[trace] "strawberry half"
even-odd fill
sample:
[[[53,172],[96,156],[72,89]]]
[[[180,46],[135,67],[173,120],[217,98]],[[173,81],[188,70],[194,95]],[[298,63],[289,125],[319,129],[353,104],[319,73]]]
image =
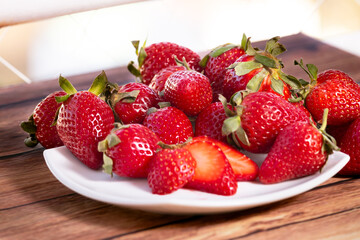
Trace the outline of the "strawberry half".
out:
[[[222,150],[229,162],[234,172],[237,181],[251,181],[256,179],[258,175],[259,169],[257,164],[243,153],[229,145],[225,143],[206,136],[199,136],[201,137],[196,137],[191,141],[206,141],[211,142],[215,144]]]
[[[114,124],[114,116],[111,108],[98,96],[105,88],[107,81],[106,75],[103,71],[96,79],[88,91],[83,91],[77,92],[68,80],[60,76],[59,80],[60,86],[69,94],[61,97],[56,97],[57,101],[62,102],[58,115],[56,126],[60,138],[66,147],[83,163],[90,168],[97,169],[103,164],[102,154],[97,149],[98,142],[104,139],[110,132]]]
[[[211,142],[207,141],[193,141],[188,143],[185,147],[189,151],[196,161],[195,173],[193,177],[185,187],[206,192],[211,193],[222,195],[232,195],[236,193],[237,189],[237,184],[234,172],[228,160],[225,155],[219,147],[215,144]]]
[[[29,147],[35,147],[39,143],[45,148],[51,148],[58,147],[64,145],[59,136],[53,123],[55,119],[57,111],[61,105],[61,103],[56,102],[55,97],[58,97],[66,95],[66,92],[62,91],[56,91],[58,92],[51,93],[36,106],[33,113],[28,120],[21,123],[21,128],[31,136],[25,139],[25,145]]]
[[[195,160],[188,150],[184,148],[177,148],[173,149],[164,149],[157,152],[151,161],[149,171],[148,178],[148,182],[149,186],[154,194],[168,194],[177,190],[181,188],[191,180],[195,172],[196,162]]]

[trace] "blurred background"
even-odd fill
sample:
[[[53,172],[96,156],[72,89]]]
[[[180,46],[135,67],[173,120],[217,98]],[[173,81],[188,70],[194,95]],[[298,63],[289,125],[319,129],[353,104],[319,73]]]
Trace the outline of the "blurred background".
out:
[[[163,41],[171,41],[187,47],[197,52],[203,52],[226,42],[240,43],[243,32],[252,37],[252,41],[262,40],[277,36],[285,36],[301,32],[360,56],[360,0],[199,0],[97,1],[88,1],[0,0],[0,87],[23,83],[28,83],[58,78],[59,74],[68,76],[124,66],[130,61],[136,59],[134,49],[131,44],[131,40],[147,40],[148,44]]]

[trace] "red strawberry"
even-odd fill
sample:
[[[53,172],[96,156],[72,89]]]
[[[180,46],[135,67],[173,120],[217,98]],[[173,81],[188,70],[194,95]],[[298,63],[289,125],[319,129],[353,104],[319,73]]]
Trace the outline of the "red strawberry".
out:
[[[164,95],[165,99],[170,102],[173,106],[178,108],[183,111],[186,115],[193,116],[197,115],[207,106],[212,102],[212,91],[209,80],[206,76],[198,72],[190,70],[184,70],[182,71],[178,71],[172,74],[167,80],[165,84]]]
[[[191,137],[193,137],[193,132],[192,125],[188,117],[180,110],[174,107],[169,106],[159,109],[152,108],[149,114],[145,118],[143,125],[147,127],[155,133],[159,137],[161,141],[167,144],[175,144],[182,143],[186,141]]]
[[[134,67],[133,62],[130,62],[128,66],[129,71],[135,75],[136,77],[140,77],[143,83],[148,85],[151,81],[155,74],[156,74],[161,70],[166,67],[176,65],[175,56],[179,59],[183,59],[184,58],[191,68],[200,71],[201,69],[199,65],[200,59],[199,55],[188,48],[178,45],[174,43],[166,42],[155,43],[147,47],[143,46],[139,51],[139,41],[134,41],[132,42],[136,50],[138,57],[138,64],[139,68]]]
[[[321,120],[321,113],[325,108],[329,108],[328,125],[341,125],[354,120],[355,119],[360,116],[360,86],[356,84],[350,83],[341,79],[333,79],[324,82],[320,84],[313,88],[307,96],[305,100],[306,107],[312,115],[316,121]]]
[[[148,177],[148,183],[154,194],[168,194],[177,190],[181,188],[191,180],[195,172],[196,162],[188,150],[184,148],[178,148],[174,149],[164,149],[156,153],[152,160],[151,160]]]
[[[342,152],[346,153],[350,156],[350,160],[349,161],[345,166],[339,173],[341,175],[360,175],[360,117],[353,122],[351,124],[348,128],[346,132],[339,142],[339,146]]]
[[[309,122],[309,119],[305,112],[294,106],[289,102],[277,95],[269,92],[257,92],[251,93],[243,97],[241,92],[240,92],[232,98],[236,105],[237,115],[235,113],[224,121],[223,132],[226,136],[232,134],[232,138],[237,145],[250,152],[257,153],[265,153],[269,151],[279,132],[286,126],[294,122],[301,121],[305,121]]]
[[[286,50],[284,46],[278,42],[279,38],[276,37],[269,40],[264,51],[258,51],[253,48],[248,40],[243,40],[244,49],[246,50],[246,54],[241,56],[228,68],[224,74],[223,87],[223,94],[229,101],[232,95],[240,90],[261,91],[268,91],[279,95],[287,100],[291,95],[289,87],[284,81],[287,80],[286,75],[280,70],[283,67],[282,62],[275,57]]]
[[[328,69],[318,74],[316,81],[317,81],[317,84],[320,84],[328,80],[337,79],[341,79],[344,81],[351,83],[355,83],[351,77],[349,75],[342,71],[334,69]]]
[[[114,173],[120,176],[142,178],[147,177],[149,169],[150,162],[153,157],[158,146],[157,143],[161,140],[151,130],[144,126],[139,124],[130,124],[116,127],[106,138],[106,139],[100,142],[98,148],[100,152],[104,152],[104,163],[103,168],[106,173],[112,174]]]
[[[176,66],[170,66],[165,68],[161,70],[154,76],[149,85],[149,87],[155,90],[155,91],[159,93],[163,91],[165,86],[165,83],[168,77],[172,74],[177,71],[183,70],[187,70],[185,66],[180,66],[174,65]]]
[[[142,123],[144,119],[149,108],[156,106],[159,101],[159,97],[157,93],[147,85],[140,83],[131,82],[120,87],[116,92],[112,94],[111,99],[111,104],[113,107],[114,111],[123,124],[136,123]]]
[[[21,122],[22,129],[30,134],[30,135],[25,141],[26,146],[31,147],[35,147],[39,143],[45,148],[52,148],[64,145],[58,135],[56,128],[53,124],[58,109],[61,105],[61,103],[56,102],[55,97],[67,95],[65,91],[58,91],[50,94],[37,105],[34,110],[28,121]]]
[[[233,170],[237,181],[251,181],[256,179],[257,178],[259,169],[257,164],[244,154],[238,150],[225,143],[211,138],[206,136],[202,136],[200,137],[196,137],[191,141],[208,141],[214,143],[222,150],[226,157],[228,159]]]
[[[102,154],[97,151],[98,142],[104,139],[109,133],[113,127],[114,121],[114,116],[111,109],[98,95],[104,90],[106,83],[106,77],[103,71],[95,80],[93,84],[88,91],[83,91],[77,92],[75,88],[65,78],[61,77],[59,78],[60,86],[69,94],[56,100],[63,101],[63,103],[59,111],[56,127],[61,140],[68,149],[82,162],[90,168],[97,169],[103,164]]]
[[[223,90],[223,81],[225,72],[228,67],[237,59],[245,53],[245,52],[240,46],[232,44],[225,44],[215,48],[201,60],[200,64],[204,69],[204,75],[208,77],[210,81],[213,92],[213,101],[218,101],[218,94],[222,94]]]
[[[227,141],[226,137],[222,133],[222,126],[224,121],[227,117],[223,106],[221,102],[214,102],[201,111],[201,113],[197,116],[195,124],[195,136],[203,136],[205,135],[212,138],[225,142]],[[228,105],[229,108],[231,108],[231,105]]]
[[[278,135],[275,142],[260,168],[259,177],[260,182],[267,184],[280,182],[311,175],[319,171],[326,162],[328,154],[326,150],[325,144],[331,143],[323,136],[325,127],[324,126],[319,130],[313,125],[308,122],[299,121],[286,126]],[[337,149],[333,143],[331,147]]]
[[[225,155],[219,147],[215,144],[211,142],[207,141],[194,141],[187,144],[184,148],[188,149],[196,161],[195,173],[192,180],[189,181],[185,186],[185,187],[202,191],[222,195],[232,195],[236,193],[237,189],[237,184],[234,172],[228,160]]]
[[[329,109],[328,121],[328,125],[342,125],[352,121],[360,116],[360,86],[345,73],[338,70],[327,70],[317,76],[318,68],[312,64],[307,64],[305,69],[302,59],[300,62],[295,61],[295,65],[299,65],[310,77],[310,82],[304,87],[304,91],[301,93],[301,97],[305,100],[305,105],[313,117],[316,122],[321,120],[324,109]]]

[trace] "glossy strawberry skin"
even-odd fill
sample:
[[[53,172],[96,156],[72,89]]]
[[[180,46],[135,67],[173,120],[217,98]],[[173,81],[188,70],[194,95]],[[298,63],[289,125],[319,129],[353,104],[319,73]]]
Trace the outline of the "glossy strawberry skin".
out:
[[[186,69],[184,66],[180,66],[174,65],[176,66],[170,66],[163,69],[158,72],[152,79],[149,85],[149,87],[153,89],[157,92],[159,93],[164,90],[166,80],[167,80],[170,75],[177,71],[183,70],[187,70]]]
[[[193,137],[193,130],[192,125],[188,117],[180,110],[174,107],[169,106],[164,108],[159,109],[155,112],[151,113],[145,117],[143,125],[147,127],[155,133],[160,139],[162,141],[167,144],[175,144],[182,143],[186,141],[191,137]]]
[[[204,75],[208,77],[210,81],[212,89],[213,89],[213,101],[218,101],[218,94],[223,94],[223,82],[225,73],[228,67],[233,63],[241,56],[245,54],[244,50],[239,47],[234,47],[218,56],[214,57],[213,56],[209,56],[209,58],[204,69]]]
[[[309,119],[305,112],[294,106],[289,102],[277,95],[269,92],[254,92],[256,93],[251,93],[245,97],[242,103],[244,107],[241,117],[241,125],[248,137],[250,144],[249,146],[244,144],[238,138],[238,141],[245,150],[255,153],[267,153],[270,149],[280,131],[286,126],[294,122],[301,121],[305,121],[309,122]]]
[[[345,175],[356,176],[360,175],[360,117],[355,120],[355,121],[351,123],[343,137],[341,139],[339,143],[340,150],[350,156],[350,160],[349,161],[341,171],[340,169],[339,175]]]
[[[195,116],[199,114],[202,110],[212,102],[212,91],[209,80],[206,76],[200,73],[193,71],[186,70],[184,71],[178,71],[172,74],[168,79],[165,84],[164,95],[165,99],[171,103],[175,107],[183,111],[186,115],[191,116]]]
[[[326,161],[327,157],[327,153],[322,151],[323,138],[320,132],[310,124],[306,122],[299,121],[289,125],[282,130],[277,137],[275,142],[260,168],[259,177],[260,182],[266,184],[270,184],[311,175],[319,171]]]
[[[56,113],[58,109],[61,105],[61,103],[56,102],[55,97],[67,95],[64,91],[58,91],[50,94],[35,107],[33,114],[34,123],[36,127],[36,137],[40,144],[46,149],[51,148],[58,147],[64,145],[57,133],[56,126],[52,126]]]
[[[263,66],[255,69],[244,75],[238,76],[235,71],[235,69],[227,69],[225,72],[223,87],[223,94],[229,102],[232,95],[237,92],[246,89],[249,82],[252,78],[263,70]],[[268,76],[264,76],[264,79],[258,91],[264,91],[271,92],[280,96],[287,100],[291,95],[289,87],[284,83],[284,89],[282,95],[274,91],[270,86],[271,82],[269,74]],[[249,55],[245,54],[238,58],[234,63],[253,61],[255,57]]]
[[[183,148],[176,149],[164,149],[156,153],[150,163],[149,172],[147,180],[149,185],[152,190],[152,193],[161,195],[168,194],[177,190],[181,188],[191,180],[195,172],[196,162],[188,150]]]
[[[164,68],[169,66],[176,65],[174,58],[175,55],[180,61],[184,58],[191,68],[195,70],[200,71],[201,69],[199,65],[200,59],[199,55],[188,48],[179,45],[174,43],[166,42],[162,42],[158,43],[155,43],[146,47],[145,51],[147,55],[142,66],[141,65],[140,72],[143,83],[148,85],[151,81],[155,74]]]
[[[149,169],[149,165],[152,158],[153,157],[158,146],[157,144],[160,140],[156,135],[156,134],[146,127],[140,124],[130,124],[126,127],[118,129],[114,132],[120,140],[118,144],[106,150],[105,154],[113,160],[113,172],[119,176],[132,177],[139,178],[143,178],[147,177]]]
[[[235,194],[237,190],[237,184],[234,172],[228,160],[225,155],[219,147],[215,144],[211,142],[207,141],[193,141],[189,143],[183,148],[188,149],[196,161],[195,173],[192,179],[184,187],[197,190],[226,196]]]
[[[102,153],[98,152],[97,148],[98,142],[104,139],[109,133],[113,127],[114,123],[114,116],[111,109],[102,99],[90,92],[86,91],[82,91],[70,96],[62,105],[59,111],[56,127],[61,140],[68,149],[82,162],[90,168],[95,169],[100,168],[103,162],[102,157]]]
[[[349,122],[357,118],[360,114],[360,86],[351,82],[340,79],[332,79],[324,82],[320,84],[313,88],[307,96],[305,100],[305,105],[313,117],[315,121],[321,121],[323,113],[325,108],[329,108],[328,121],[328,125],[341,125],[345,123]]]
[[[207,136],[216,139],[220,141],[226,142],[226,136],[223,136],[222,131],[222,126],[224,121],[227,117],[223,106],[221,102],[214,102],[201,111],[201,113],[197,116],[195,124],[195,136]],[[229,107],[230,109],[230,104]]]
[[[343,81],[345,81],[354,84],[354,83],[356,84],[350,76],[344,72],[339,70],[333,69],[328,69],[318,74],[317,79],[317,85],[318,85],[326,81],[334,79],[340,79]]]
[[[115,112],[123,124],[138,123],[142,123],[146,115],[147,110],[152,107],[156,106],[160,99],[157,93],[147,85],[140,83],[132,82],[119,87],[118,93],[132,92],[133,91],[138,90],[140,91],[134,102],[126,102],[121,100],[116,103],[113,108]]]

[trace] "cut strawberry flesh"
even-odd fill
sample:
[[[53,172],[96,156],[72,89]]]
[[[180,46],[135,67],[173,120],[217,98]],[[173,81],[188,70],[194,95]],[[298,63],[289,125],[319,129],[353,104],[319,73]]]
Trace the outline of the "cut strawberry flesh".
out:
[[[200,180],[206,181],[210,181],[218,179],[221,175],[225,166],[225,157],[220,148],[214,144],[210,142],[194,142],[187,147],[190,152],[197,162],[197,166],[195,170],[195,174],[194,178]]]

